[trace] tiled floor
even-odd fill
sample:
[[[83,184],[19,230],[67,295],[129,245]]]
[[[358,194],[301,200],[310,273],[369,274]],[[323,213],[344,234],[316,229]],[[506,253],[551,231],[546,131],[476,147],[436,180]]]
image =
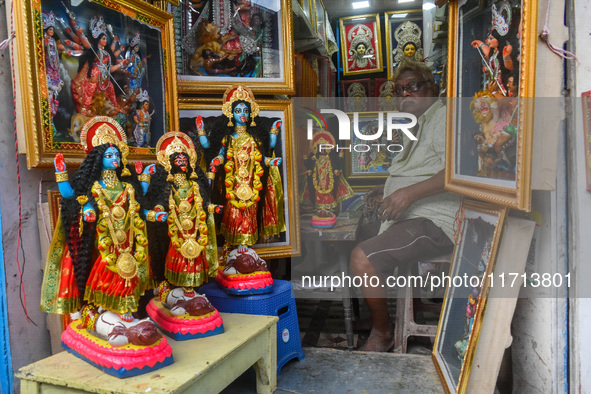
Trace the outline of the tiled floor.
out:
[[[390,353],[372,353],[346,350],[347,346],[344,325],[342,301],[302,299],[296,299],[301,338],[305,356],[301,361],[294,359],[285,364],[278,378],[277,393],[361,393],[365,394],[394,393],[443,393],[435,368],[431,359],[431,342],[422,338],[410,339],[408,354]],[[256,392],[255,374],[251,368],[222,392],[225,394],[247,394]],[[355,346],[362,344],[368,336],[368,332],[355,331]],[[390,315],[395,316],[395,298],[389,301]],[[363,317],[368,315],[362,300],[360,306],[360,315]]]

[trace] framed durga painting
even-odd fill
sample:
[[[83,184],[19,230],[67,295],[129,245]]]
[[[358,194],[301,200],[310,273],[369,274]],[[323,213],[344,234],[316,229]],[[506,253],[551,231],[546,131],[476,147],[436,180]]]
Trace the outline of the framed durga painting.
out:
[[[343,75],[352,75],[377,72],[383,72],[380,24],[379,14],[364,15],[340,18],[341,52],[343,71]]]
[[[179,6],[169,8],[175,19],[176,50],[179,90],[183,93],[223,93],[231,84],[245,84],[256,94],[293,94],[295,88],[293,66],[292,0],[206,0],[181,2]]]
[[[537,28],[537,0],[469,0],[460,2],[450,1],[450,24],[448,71],[448,100],[446,170],[446,189],[471,197],[520,210],[529,210],[531,205],[531,181],[533,138]]]
[[[273,178],[273,169],[265,166],[263,178],[268,186],[273,179],[273,185],[277,199],[275,200],[281,229],[278,236],[268,239],[264,236],[264,225],[259,225],[258,236],[258,241],[253,247],[262,258],[266,259],[296,256],[300,254],[299,219],[298,205],[295,199],[298,195],[297,186],[295,148],[291,128],[293,124],[292,104],[290,100],[262,100],[256,99],[260,111],[254,119],[256,123],[250,127],[248,132],[260,137],[261,154],[267,157],[281,157],[282,161],[277,167],[277,176]],[[181,98],[179,103],[180,111],[180,130],[186,133],[194,140],[198,153],[201,157],[201,165],[206,167],[219,152],[219,146],[214,147],[214,143],[208,148],[204,148],[199,142],[196,130],[196,116],[202,116],[203,129],[209,140],[215,141],[214,134],[227,125],[228,120],[222,113],[222,99],[194,98]],[[214,203],[222,204],[225,199],[226,190],[223,176],[219,175],[212,181],[212,189],[211,198]],[[278,134],[274,148],[265,148],[265,140],[273,131]],[[265,193],[261,200],[267,206],[270,202],[265,199],[269,196]],[[275,128],[277,120],[281,122],[279,128]],[[268,189],[263,186],[263,191]]]
[[[16,0],[15,8],[16,44],[13,48],[16,53],[17,109],[17,120],[19,127],[19,139],[25,137],[28,167],[52,167],[55,153],[63,153],[67,162],[76,166],[85,156],[80,141],[80,131],[87,120],[95,116],[111,116],[126,130],[131,160],[152,158],[156,142],[165,132],[178,127],[178,116],[172,16],[142,1],[98,0]]]

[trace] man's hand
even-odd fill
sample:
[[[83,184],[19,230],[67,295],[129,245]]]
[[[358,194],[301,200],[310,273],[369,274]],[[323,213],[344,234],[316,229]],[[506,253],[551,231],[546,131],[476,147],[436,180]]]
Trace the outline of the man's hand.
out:
[[[384,184],[376,186],[365,195],[364,199],[368,208],[368,209],[372,210],[378,208],[383,198]]]
[[[395,191],[395,192],[384,198],[380,205],[380,217],[382,222],[389,220],[398,220],[406,210],[414,201],[414,197],[408,188],[402,188]]]

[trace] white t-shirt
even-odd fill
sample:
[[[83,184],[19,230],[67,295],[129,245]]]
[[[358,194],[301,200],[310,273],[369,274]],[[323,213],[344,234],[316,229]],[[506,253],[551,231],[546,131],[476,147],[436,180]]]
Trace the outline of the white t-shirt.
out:
[[[399,189],[427,179],[435,175],[445,168],[446,108],[441,102],[437,101],[418,118],[416,137],[417,141],[411,141],[405,134],[403,138],[403,151],[393,158],[391,165],[388,170],[390,174],[386,181],[384,189],[384,198]],[[444,192],[415,201],[404,213],[399,220],[423,217],[432,220],[434,224],[441,228],[449,238],[453,241],[453,223],[460,204],[460,196],[451,192]],[[381,226],[380,233],[386,230],[395,221],[386,221]]]

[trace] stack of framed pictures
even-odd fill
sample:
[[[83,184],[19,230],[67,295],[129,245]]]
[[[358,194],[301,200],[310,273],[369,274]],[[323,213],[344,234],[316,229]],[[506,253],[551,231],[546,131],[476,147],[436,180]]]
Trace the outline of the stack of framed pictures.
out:
[[[497,321],[511,321],[517,294],[525,276],[524,269],[534,224],[520,243],[513,242],[512,249],[511,262],[495,260],[501,246],[511,243],[516,234],[510,220],[503,226],[509,207],[528,212],[531,208],[531,163],[534,115],[533,111],[537,26],[537,0],[498,1],[494,0],[469,0],[461,2],[450,1],[448,74],[447,79],[447,96],[446,189],[479,201],[465,200],[461,211],[450,277],[465,276],[478,279],[468,286],[448,285],[433,352],[433,358],[446,392],[463,393],[472,386],[473,364],[480,341],[485,346],[490,346],[491,338],[481,336],[485,331],[483,325],[485,314],[494,314]],[[516,291],[510,295],[502,294],[504,304],[513,306],[494,311],[486,307],[488,298],[492,294],[493,280],[498,287],[508,264],[511,268]],[[479,369],[498,371],[504,348],[491,353],[486,365],[479,365]],[[510,338],[508,323],[501,334],[503,338]],[[505,239],[504,232],[511,233],[510,238]]]

